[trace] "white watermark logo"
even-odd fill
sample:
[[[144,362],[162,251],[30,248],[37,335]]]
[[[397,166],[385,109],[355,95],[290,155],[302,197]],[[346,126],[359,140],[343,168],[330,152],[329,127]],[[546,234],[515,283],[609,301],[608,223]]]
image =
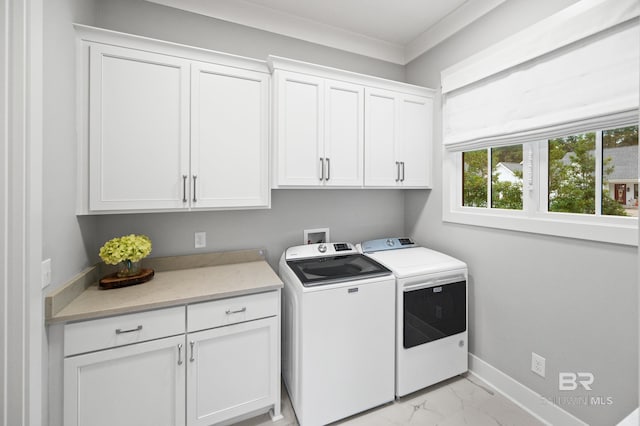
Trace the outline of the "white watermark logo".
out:
[[[613,405],[614,401],[613,397],[609,396],[596,395],[592,394],[578,394],[575,393],[567,395],[560,395],[542,398],[544,402],[549,402],[559,406],[606,406]],[[560,372],[558,376],[558,389],[561,391],[592,391],[592,386],[595,381],[595,375],[589,372]]]
[[[580,386],[585,390],[589,391],[592,390],[591,386],[594,382],[595,378],[593,374],[588,372],[559,372],[559,380],[558,389],[562,391],[571,391],[576,390]]]

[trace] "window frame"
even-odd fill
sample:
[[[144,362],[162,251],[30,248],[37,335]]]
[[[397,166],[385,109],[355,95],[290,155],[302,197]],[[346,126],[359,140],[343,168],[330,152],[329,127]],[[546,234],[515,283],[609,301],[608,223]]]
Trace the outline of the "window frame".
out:
[[[443,146],[443,221],[462,224],[594,241],[633,246],[638,246],[638,217],[629,217],[602,215],[602,131],[615,128],[638,125],[637,114],[635,117],[624,122],[617,121],[608,125],[599,124],[595,130],[586,129],[572,134],[594,132],[596,136],[596,211],[595,215],[575,213],[553,212],[548,211],[548,141],[557,135],[531,141],[514,141],[510,144],[502,141],[498,144],[491,144],[486,141],[473,145],[467,145],[461,148]],[[462,206],[463,152],[521,144],[523,148],[523,210],[516,210],[493,208],[489,202],[487,207]]]

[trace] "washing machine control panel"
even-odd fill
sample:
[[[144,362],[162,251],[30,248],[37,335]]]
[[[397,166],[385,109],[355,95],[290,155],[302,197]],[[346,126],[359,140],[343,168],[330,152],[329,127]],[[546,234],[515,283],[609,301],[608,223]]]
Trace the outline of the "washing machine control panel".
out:
[[[321,243],[304,245],[291,247],[286,250],[286,260],[309,258],[358,253],[357,249],[351,243],[343,242],[338,243]]]

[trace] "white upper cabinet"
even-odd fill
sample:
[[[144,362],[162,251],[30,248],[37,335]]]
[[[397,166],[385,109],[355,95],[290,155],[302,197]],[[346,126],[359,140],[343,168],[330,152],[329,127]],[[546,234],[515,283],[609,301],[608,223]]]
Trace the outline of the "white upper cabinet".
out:
[[[268,110],[269,76],[263,73],[204,63],[193,63],[191,74],[191,172],[192,190],[191,199],[192,207],[203,208],[268,206],[269,196],[268,175]]]
[[[325,181],[327,186],[361,186],[363,181],[364,127],[364,90],[362,86],[331,80],[325,80],[325,112],[324,135]]]
[[[397,157],[402,163],[402,175],[400,184],[405,187],[431,187],[432,161],[433,99],[409,95],[401,95],[399,110],[399,131]]]
[[[366,93],[366,116],[365,185],[375,187],[392,187],[427,188],[431,186],[432,153],[432,125],[433,103],[431,98],[412,95],[387,90],[367,88]]]
[[[95,213],[208,209],[269,208],[270,199],[269,170],[269,93],[270,74],[264,62],[83,26],[76,26],[79,42],[79,118],[81,124],[79,149],[80,181],[78,208],[80,213]]]
[[[428,188],[431,184],[432,111],[433,90],[425,88],[283,58],[270,56],[269,62],[274,74],[274,126],[273,185],[278,188],[297,187],[333,187]]]
[[[309,76],[276,71],[275,77],[277,103],[276,108],[275,141],[277,155],[277,165],[274,169],[277,174],[276,179],[278,185],[307,186],[315,186],[322,185],[324,127],[323,123],[324,119],[324,99],[323,80]]]
[[[188,173],[189,163],[189,63],[183,59],[113,46],[96,44],[90,46],[89,129],[89,157],[90,205],[92,210],[123,210],[140,208],[157,209],[182,208],[181,175]]]
[[[348,83],[321,78],[309,75],[276,70],[274,74],[276,83],[276,99],[275,147],[276,155],[275,180],[277,186],[331,186],[354,187],[362,186],[363,168],[363,139],[364,93],[362,87]]]

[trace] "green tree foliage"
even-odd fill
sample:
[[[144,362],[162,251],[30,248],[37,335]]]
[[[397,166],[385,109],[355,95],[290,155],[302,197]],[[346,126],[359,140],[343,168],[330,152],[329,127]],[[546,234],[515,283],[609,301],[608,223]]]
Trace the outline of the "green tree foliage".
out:
[[[463,205],[473,207],[487,207],[488,169],[487,150],[478,150],[478,151],[463,152],[463,162],[464,166],[463,177]]]
[[[499,176],[496,168],[498,163],[515,163],[519,164],[522,160],[522,145],[491,149],[492,162],[491,185],[491,204],[492,208],[515,209],[522,210],[522,182],[513,183],[506,181],[499,181]],[[463,179],[463,205],[474,207],[487,207],[488,175],[488,149],[463,153],[464,172]],[[515,174],[522,180],[522,172],[516,170]]]
[[[522,179],[523,175],[521,170],[514,170],[515,177],[519,178],[517,182],[503,181],[499,181],[499,174],[497,171],[497,164],[502,163],[522,164],[523,156],[522,144],[491,149],[492,163],[492,184],[491,188],[492,196],[492,207],[504,209],[522,210],[523,206],[522,195]]]
[[[614,148],[618,147],[638,145],[638,126],[630,126],[628,127],[620,128],[608,130],[603,132],[603,148]]]
[[[549,211],[588,214],[595,214],[595,191],[596,187],[595,176],[595,158],[593,154],[595,147],[595,133],[587,133],[549,140]],[[602,214],[623,216],[627,215],[624,208],[612,198],[607,189],[603,189],[602,196]],[[614,166],[611,162],[611,157],[603,160],[603,183],[606,187],[607,178],[614,171]],[[624,141],[624,137],[620,135],[610,139]]]

